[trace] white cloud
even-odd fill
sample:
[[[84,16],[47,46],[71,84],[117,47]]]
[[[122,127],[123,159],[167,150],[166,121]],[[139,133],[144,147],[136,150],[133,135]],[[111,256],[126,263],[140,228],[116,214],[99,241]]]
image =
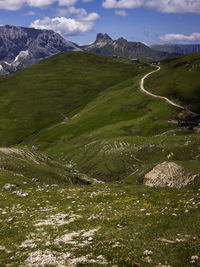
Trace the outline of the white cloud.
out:
[[[57,9],[57,12],[58,16],[64,16],[68,17],[72,15],[72,16],[74,15],[77,20],[82,21],[94,21],[100,18],[99,14],[98,14],[94,12],[88,14],[85,9],[81,8],[76,8],[72,6],[66,9],[60,8]]]
[[[10,0],[4,1],[6,0],[0,0],[0,9],[12,10],[16,10],[21,8],[24,3],[24,0]]]
[[[60,16],[67,16],[67,17],[71,15],[82,16],[87,16],[87,13],[85,9],[81,8],[76,8],[72,6],[71,7],[65,8],[58,8],[57,11],[57,15]]]
[[[127,16],[128,14],[126,11],[122,10],[115,10],[115,14],[121,16]]]
[[[61,6],[71,6],[75,4],[78,0],[0,0],[0,9],[11,10],[18,10],[24,6],[27,5],[31,7],[36,7],[40,8],[47,7],[51,5],[56,2]]]
[[[192,33],[191,35],[177,34],[167,34],[161,37],[160,38],[161,41],[168,42],[194,42],[192,43],[197,42],[199,42],[200,40],[200,33]]]
[[[106,8],[136,8],[140,6],[142,6],[142,5],[144,1],[145,0],[104,0],[102,4],[103,7]]]
[[[21,2],[25,2],[23,3],[26,4],[32,7],[38,7],[38,8],[42,7],[46,7],[54,3],[55,2],[57,1],[55,0],[25,0]]]
[[[53,18],[45,17],[44,19],[40,19],[36,20],[30,24],[30,28],[31,27],[38,29],[50,29],[64,36],[69,36],[78,35],[80,34],[94,29],[95,24],[94,22],[101,17],[96,13],[91,13],[87,14],[87,12],[83,9],[77,9],[73,7],[72,7],[67,10],[69,12],[69,16],[71,14],[75,14],[75,18],[57,17]]]
[[[146,3],[147,6],[151,8],[154,8],[159,11],[167,13],[200,13],[200,1],[198,0],[170,0],[172,1],[164,0],[147,0]]]
[[[37,14],[33,11],[30,11],[23,14],[26,16],[33,16]]]
[[[59,5],[62,6],[72,6],[79,0],[59,0]]]
[[[151,8],[164,13],[199,13],[200,15],[200,0],[103,0],[102,6],[105,8],[123,8],[123,9],[143,7]]]

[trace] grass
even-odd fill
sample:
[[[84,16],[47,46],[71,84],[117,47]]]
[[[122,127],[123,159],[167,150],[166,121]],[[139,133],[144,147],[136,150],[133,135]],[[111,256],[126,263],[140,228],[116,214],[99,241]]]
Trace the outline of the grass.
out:
[[[0,266],[132,266],[135,262],[143,266],[199,266],[199,259],[192,262],[192,256],[199,256],[199,175],[193,183],[182,189],[145,187],[142,183],[145,174],[159,163],[166,161],[176,162],[195,174],[200,174],[200,136],[183,128],[179,128],[177,124],[180,110],[161,101],[142,94],[138,88],[141,77],[153,68],[145,64],[132,64],[126,59],[113,59],[88,53],[68,52],[54,56],[13,75],[0,78],[0,97],[1,124],[0,141],[5,144],[14,143],[14,147],[0,147]],[[7,182],[18,186],[10,191],[2,189]],[[32,149],[33,144],[39,146],[39,151]],[[21,196],[16,192],[27,193],[27,197]]]
[[[2,110],[1,141],[7,143],[12,142],[24,144],[31,148],[32,144],[37,144],[40,150],[58,159],[63,163],[73,162],[79,172],[106,181],[122,181],[132,183],[136,183],[141,180],[145,173],[159,163],[173,160],[181,164],[188,161],[187,168],[199,172],[198,166],[199,162],[199,135],[191,134],[184,129],[182,130],[177,127],[177,122],[180,110],[164,102],[142,94],[138,89],[140,78],[153,68],[143,63],[133,64],[127,59],[114,59],[85,52],[69,52],[56,55],[33,66],[8,77],[1,78],[0,85],[0,92],[4,99],[0,106]],[[177,62],[177,58],[166,61],[168,62]],[[15,82],[15,88],[10,86]],[[9,90],[4,91],[7,85]],[[175,123],[169,121],[174,119]],[[4,110],[7,105],[7,112]],[[34,79],[34,83],[29,82]]]
[[[188,55],[167,59],[162,61],[161,70],[153,75],[147,79],[145,83],[145,87],[153,93],[169,97],[170,99],[174,100],[178,103],[180,103],[195,112],[200,113],[200,107],[199,103],[200,93],[200,83],[199,79],[200,63],[200,53],[193,53]]]
[[[38,183],[58,184],[62,185],[67,186],[71,184],[86,184],[94,182],[94,180],[82,174],[73,166],[73,162],[64,163],[57,159],[52,158],[45,154],[26,147],[14,147],[10,148],[0,148],[0,155],[1,159],[0,166],[0,186],[1,188],[8,183],[17,185],[16,190],[19,188],[24,188],[27,183],[34,185]]]
[[[24,190],[30,194],[27,198],[17,196],[11,192],[1,191],[0,237],[1,241],[0,262],[2,266],[26,266],[30,264],[41,266],[46,261],[47,265],[66,266],[132,266],[133,263],[137,263],[141,266],[157,266],[161,265],[180,266],[191,266],[191,256],[199,255],[199,228],[198,211],[200,192],[196,189],[184,189],[180,190],[170,189],[157,189],[140,186],[119,185],[110,183],[94,186],[72,186],[68,187],[43,185],[33,186],[28,184]],[[144,255],[145,250],[152,251],[149,255]],[[192,266],[198,266],[199,260],[194,262]]]
[[[37,64],[11,75],[0,78],[0,118],[1,122],[0,131],[0,142],[3,144],[15,144],[23,141],[26,137],[34,134],[52,125],[63,121],[65,117],[71,117],[85,107],[85,105],[97,97],[99,93],[112,86],[145,71],[143,68],[141,71],[139,67],[146,67],[142,64],[134,66],[128,59],[124,61],[110,58],[85,52],[64,52],[44,60]]]
[[[25,143],[33,142],[38,144],[40,148],[55,157],[59,156],[63,161],[72,159],[77,164],[77,168],[82,172],[105,181],[123,180],[125,182],[135,183],[143,177],[143,175],[160,162],[173,160],[181,163],[189,160],[187,168],[194,170],[199,163],[199,135],[191,134],[186,130],[182,130],[177,127],[177,123],[171,123],[170,120],[177,120],[180,110],[173,107],[157,99],[154,99],[141,93],[138,89],[139,81],[142,75],[139,75],[119,84],[111,87],[106,90],[83,108],[77,115],[66,122],[42,131],[32,139],[28,138]]]

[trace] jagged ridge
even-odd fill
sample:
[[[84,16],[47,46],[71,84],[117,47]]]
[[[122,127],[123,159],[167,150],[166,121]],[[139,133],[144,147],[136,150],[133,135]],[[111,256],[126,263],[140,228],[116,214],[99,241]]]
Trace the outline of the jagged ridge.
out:
[[[30,28],[12,26],[12,25],[1,26],[0,29],[0,74],[5,74],[16,71],[20,69],[33,64],[44,58],[48,57],[57,53],[70,50],[76,51],[81,50],[77,45],[66,40],[63,37],[51,30],[41,30]]]
[[[94,52],[98,54],[102,54],[108,56],[117,55],[121,57],[134,58],[136,58],[148,61],[155,60],[160,60],[168,57],[172,55],[170,54],[165,52],[157,51],[154,50],[144,44],[140,42],[130,42],[123,38],[120,38],[116,40],[112,40],[112,38],[106,34],[98,33],[95,42],[87,46],[84,46],[83,49],[87,51]]]

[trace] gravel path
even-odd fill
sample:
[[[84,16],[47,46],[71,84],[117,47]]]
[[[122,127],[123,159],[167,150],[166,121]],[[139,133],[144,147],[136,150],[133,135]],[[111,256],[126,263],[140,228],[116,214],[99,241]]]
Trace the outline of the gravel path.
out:
[[[161,96],[153,94],[147,91],[144,87],[144,83],[145,79],[151,75],[152,74],[156,72],[160,71],[161,68],[159,66],[155,66],[157,69],[153,71],[152,71],[144,76],[141,80],[140,83],[140,91],[142,91],[142,92],[155,98],[158,98],[164,100],[171,105],[172,105],[179,108],[184,109],[185,109],[184,107],[177,104],[170,100],[166,97]]]

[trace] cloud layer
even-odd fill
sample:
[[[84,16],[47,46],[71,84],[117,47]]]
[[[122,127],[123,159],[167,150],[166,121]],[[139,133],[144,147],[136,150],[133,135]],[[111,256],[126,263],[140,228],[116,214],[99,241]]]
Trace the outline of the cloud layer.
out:
[[[192,42],[192,43],[199,42],[200,40],[200,33],[192,33],[191,35],[177,34],[167,34],[161,37],[160,38],[161,41],[168,42],[186,42],[184,43],[189,42],[187,43]]]
[[[61,10],[63,13],[63,15],[70,15],[75,14],[75,18],[65,17],[63,16],[51,18],[50,17],[46,17],[42,19],[38,19],[31,23],[30,26],[31,27],[38,29],[50,29],[64,36],[69,36],[78,35],[80,34],[94,29],[94,22],[101,17],[98,14],[93,12],[88,14],[83,8],[77,9],[74,7],[69,7],[71,8],[65,10]]]
[[[59,6],[71,6],[75,4],[78,0],[0,0],[0,9],[11,10],[18,10],[22,8],[23,6],[27,6],[40,8],[47,7],[51,5],[56,2],[57,2]]]
[[[151,8],[161,12],[168,13],[196,13],[200,14],[200,0],[102,0],[102,6],[107,9],[111,8],[118,9],[128,9],[142,7]],[[25,6],[36,7],[40,8],[47,7],[56,2],[59,6],[72,6],[80,0],[0,0],[0,9],[11,10],[17,10]],[[83,3],[94,1],[94,0],[82,0]]]
[[[200,1],[198,0],[103,0],[102,6],[105,8],[113,8],[117,9],[119,8],[128,9],[141,7],[145,7],[154,9],[161,12],[168,13],[200,13]]]

